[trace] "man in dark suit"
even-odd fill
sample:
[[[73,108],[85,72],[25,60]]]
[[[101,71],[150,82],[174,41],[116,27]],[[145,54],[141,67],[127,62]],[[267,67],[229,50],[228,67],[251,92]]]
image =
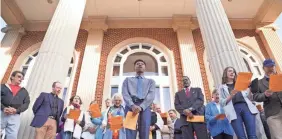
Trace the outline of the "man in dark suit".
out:
[[[204,102],[204,97],[202,92],[200,88],[196,88],[190,87],[191,82],[189,78],[187,76],[183,76],[183,81],[184,89],[181,90],[175,94],[175,102],[174,102],[176,110],[180,113],[180,118],[182,135],[184,139],[194,139],[194,132],[196,132],[197,139],[207,139],[208,137],[207,133],[206,124],[204,123],[195,123],[187,122],[187,117],[193,118],[193,115],[200,115],[204,116],[204,109],[205,111]]]
[[[277,139],[282,137],[282,131],[281,133],[282,125],[282,91],[278,92],[272,92],[269,88],[269,79],[270,75],[275,74],[277,73],[275,69],[275,62],[271,59],[266,59],[263,63],[263,68],[265,73],[265,77],[258,81],[258,88],[256,93],[254,93],[253,97],[255,101],[260,102],[264,102],[264,107],[266,119],[268,124],[271,136],[272,139]]]
[[[57,131],[60,117],[63,111],[64,103],[62,99],[58,98],[58,96],[61,92],[62,86],[60,82],[54,82],[52,85],[52,91],[53,92],[49,93],[42,92],[35,102],[32,109],[35,116],[31,123],[31,126],[36,128],[36,134],[35,139],[51,139],[55,138]]]

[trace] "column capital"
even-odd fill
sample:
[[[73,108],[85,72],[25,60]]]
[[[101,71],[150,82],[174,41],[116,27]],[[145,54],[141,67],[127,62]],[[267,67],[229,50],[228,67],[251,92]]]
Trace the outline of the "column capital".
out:
[[[172,27],[174,30],[175,31],[176,31],[181,28],[191,29],[192,30],[196,28],[196,24],[195,26],[192,21],[192,16],[188,15],[173,15],[172,20]]]
[[[88,31],[98,29],[98,30],[100,29],[104,31],[107,31],[108,27],[107,22],[107,16],[89,16],[87,20],[86,21],[85,27],[84,28]]]
[[[271,30],[275,31],[279,29],[280,29],[277,25],[273,24],[267,24],[269,25],[262,24],[260,24],[256,26],[256,33],[258,33],[264,29],[273,29]]]
[[[1,32],[6,33],[8,33],[10,31],[18,31],[20,34],[25,35],[26,34],[25,29],[25,28],[20,25],[7,25],[7,26],[2,28],[1,31]]]

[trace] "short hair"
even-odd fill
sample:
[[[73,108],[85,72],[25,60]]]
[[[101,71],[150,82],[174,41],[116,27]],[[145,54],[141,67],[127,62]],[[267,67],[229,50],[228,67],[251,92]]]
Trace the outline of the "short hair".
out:
[[[76,96],[79,98],[80,104],[79,102],[80,106],[82,104],[82,100],[81,99],[78,95],[75,95],[71,97],[70,100],[70,104],[72,104],[72,102]]]
[[[168,112],[172,112],[176,114],[177,114],[176,110],[172,109],[171,109],[167,112],[170,113]]]
[[[137,59],[134,63],[135,66],[137,62],[143,62],[145,66],[146,66],[146,65],[145,61],[141,59]]]
[[[112,99],[108,98],[104,101],[106,102],[111,100]]]
[[[22,74],[23,78],[24,77],[24,73],[21,71],[15,70],[17,71],[13,71],[11,75],[10,79],[12,82],[12,77],[15,77],[18,73]]]
[[[228,81],[227,72],[229,68],[233,69],[235,76],[233,81],[235,84],[237,77],[237,73],[234,67],[226,67],[224,70],[222,78],[222,84],[226,84]]]
[[[218,90],[216,89],[215,89],[212,91],[212,95],[216,94],[217,92],[218,94]]]
[[[115,93],[112,97],[112,103],[114,103],[114,102],[117,97],[121,99],[121,103],[123,103],[123,96],[119,93]]]
[[[61,83],[58,81],[56,81],[52,83],[52,88],[54,88],[55,87],[57,83]]]

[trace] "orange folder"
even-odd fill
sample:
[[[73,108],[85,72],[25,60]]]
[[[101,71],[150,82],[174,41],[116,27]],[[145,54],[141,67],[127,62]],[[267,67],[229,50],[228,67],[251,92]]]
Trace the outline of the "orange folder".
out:
[[[189,118],[187,115],[187,121],[190,122],[205,122],[204,117],[205,116],[200,116],[194,115],[193,118]]]
[[[136,126],[139,114],[139,113],[134,116],[133,117],[133,112],[129,111],[127,114],[123,125],[124,127],[125,128],[133,130],[136,130]]]
[[[217,116],[216,114],[216,119],[220,120],[224,120],[226,116],[225,114],[218,114]]]
[[[122,116],[114,116],[116,117],[111,117],[110,128],[112,130],[120,130],[118,129],[122,128],[123,122],[123,120]]]
[[[246,90],[249,86],[251,82],[252,74],[253,73],[247,72],[239,72],[237,78],[236,83],[234,89],[235,87],[235,90],[241,91]]]
[[[82,111],[78,110],[70,109],[69,114],[68,112],[67,118],[71,119],[78,120],[78,119],[80,115],[80,112]]]
[[[91,104],[89,108],[89,110],[91,113],[91,117],[93,118],[97,118],[102,116],[100,109],[98,104]]]
[[[275,75],[270,75],[269,86],[269,90],[271,90],[273,92],[278,92],[282,91],[282,74],[277,74]]]

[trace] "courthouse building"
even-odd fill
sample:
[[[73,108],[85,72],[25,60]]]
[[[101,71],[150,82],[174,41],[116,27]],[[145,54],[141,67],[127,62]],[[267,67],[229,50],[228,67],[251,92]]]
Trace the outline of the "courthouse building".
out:
[[[21,139],[31,139],[34,132],[29,126],[32,116],[31,107],[41,91],[50,92],[52,82],[59,81],[64,84],[64,90],[61,95],[66,104],[71,95],[79,95],[82,99],[85,110],[91,101],[95,99],[104,108],[104,100],[111,97],[115,93],[121,93],[123,80],[129,76],[135,76],[133,63],[137,59],[145,59],[147,71],[144,75],[156,81],[156,97],[155,102],[160,104],[163,112],[174,107],[174,93],[183,88],[181,76],[189,76],[194,87],[201,87],[207,101],[211,100],[211,92],[221,81],[223,69],[228,66],[233,66],[238,71],[251,71],[256,79],[263,77],[262,62],[265,58],[273,58],[277,64],[277,69],[280,73],[282,69],[282,43],[276,32],[277,28],[273,23],[282,11],[282,0],[277,0],[1,0],[1,15],[8,26],[0,30],[6,34],[2,41],[0,50],[0,78],[3,84],[9,82],[9,77],[14,70],[21,70],[26,74],[22,86],[26,87],[31,97],[31,104],[29,110],[21,115],[23,119],[19,135]]]

